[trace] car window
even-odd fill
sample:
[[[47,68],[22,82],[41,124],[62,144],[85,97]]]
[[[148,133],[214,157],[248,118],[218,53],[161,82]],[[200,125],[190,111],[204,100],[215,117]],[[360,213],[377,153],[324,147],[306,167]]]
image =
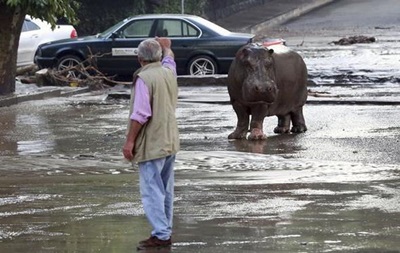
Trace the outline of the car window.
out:
[[[160,32],[157,32],[161,30],[163,31],[161,36],[175,37],[197,37],[200,33],[194,26],[188,23],[181,20],[164,20],[160,22],[159,23],[156,34],[156,36]]]
[[[192,17],[192,19],[195,20],[208,28],[221,35],[229,35],[231,32],[228,30],[220,26],[205,19],[201,17],[195,16]]]
[[[103,38],[108,36],[110,33],[114,32],[117,28],[121,27],[124,23],[127,23],[128,19],[125,19],[116,24],[112,26],[106,30],[101,33],[97,34],[97,37]]]
[[[24,32],[36,30],[40,30],[40,27],[34,23],[30,20],[25,19],[22,28],[22,32]]]
[[[127,26],[126,26],[122,32],[123,36],[127,38],[128,38],[149,37],[151,29],[152,26],[154,21],[150,19],[148,20],[138,20],[131,23]]]

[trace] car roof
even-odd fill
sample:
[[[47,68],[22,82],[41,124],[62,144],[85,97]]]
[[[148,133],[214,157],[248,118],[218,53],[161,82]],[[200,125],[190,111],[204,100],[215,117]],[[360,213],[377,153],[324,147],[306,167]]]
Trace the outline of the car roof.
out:
[[[161,14],[142,14],[131,16],[132,17],[142,17],[157,18],[161,18],[159,17],[166,18],[183,18],[200,17],[198,16],[197,16],[189,14],[178,14],[168,13],[165,13]]]
[[[109,38],[112,34],[112,32],[119,29],[129,22],[133,20],[148,19],[174,19],[185,20],[193,25],[202,32],[207,31],[214,34],[223,35],[240,35],[227,30],[227,29],[200,16],[193,15],[189,14],[176,14],[164,13],[162,14],[143,14],[130,16],[121,21],[113,26],[109,27],[109,28],[102,32],[97,34],[96,37]],[[255,35],[247,34],[248,37],[252,37]]]
[[[227,30],[227,29],[216,24],[200,16],[193,15],[189,14],[178,14],[165,13],[161,14],[143,14],[131,16],[125,19],[127,21],[135,19],[147,18],[152,19],[150,18],[159,19],[183,19],[188,21],[197,26],[200,25],[202,26],[201,29],[211,30],[212,31],[222,35],[222,34],[226,35],[231,33],[231,31]]]
[[[25,18],[25,20],[29,20],[33,22],[37,25],[39,25],[42,29],[45,28],[52,29],[51,26],[51,24],[45,20],[40,19],[30,15],[26,15]],[[57,26],[68,26],[73,27],[73,25],[67,24],[57,24]]]
[[[34,22],[42,27],[44,26],[45,27],[49,27],[51,26],[48,22],[34,17],[29,15],[26,15],[25,18],[25,20],[29,20]]]
[[[127,18],[125,20],[139,19],[143,18],[147,18],[152,19],[150,18],[159,19],[182,19],[198,23],[198,22],[202,23],[207,22],[212,22],[200,16],[193,15],[187,14],[171,14],[165,13],[163,14],[146,14],[134,15]]]

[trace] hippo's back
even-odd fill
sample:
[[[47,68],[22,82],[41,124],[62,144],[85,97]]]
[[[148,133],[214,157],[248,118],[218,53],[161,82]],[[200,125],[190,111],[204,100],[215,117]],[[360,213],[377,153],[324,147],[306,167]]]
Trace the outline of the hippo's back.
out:
[[[274,64],[276,72],[276,78],[279,80],[285,80],[289,81],[290,80],[301,85],[307,83],[307,70],[306,65],[302,57],[295,51],[284,45],[274,45],[267,48],[275,50],[272,56],[274,59]]]
[[[271,105],[270,111],[270,115],[285,113],[293,108],[304,105],[307,99],[307,85],[308,75],[306,65],[302,57],[295,51],[284,45],[274,45],[267,48],[275,50],[272,56],[274,60],[275,74],[275,78],[276,84],[279,90],[277,99],[274,104]]]

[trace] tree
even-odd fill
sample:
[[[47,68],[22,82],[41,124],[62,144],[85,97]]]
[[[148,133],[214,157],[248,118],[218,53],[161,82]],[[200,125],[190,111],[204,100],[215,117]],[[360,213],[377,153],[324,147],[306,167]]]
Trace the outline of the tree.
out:
[[[75,10],[78,8],[77,2],[73,0],[0,0],[0,84],[0,95],[5,95],[13,93],[15,90],[15,81],[16,65],[18,46],[22,25],[26,14],[48,21],[54,28],[58,18],[63,17],[73,24],[77,23]]]

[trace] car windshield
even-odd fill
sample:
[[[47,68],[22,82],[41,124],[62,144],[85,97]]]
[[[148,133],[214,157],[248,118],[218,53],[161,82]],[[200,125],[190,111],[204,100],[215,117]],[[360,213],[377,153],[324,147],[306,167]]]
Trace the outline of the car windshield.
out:
[[[101,33],[97,34],[96,37],[101,38],[107,37],[110,33],[114,32],[117,28],[121,27],[122,25],[128,21],[128,19],[125,19],[123,20],[109,28]]]
[[[196,17],[192,17],[192,19],[200,23],[201,23],[207,27],[221,35],[227,35],[231,33],[230,31],[220,26],[205,19],[204,18],[195,16]]]

